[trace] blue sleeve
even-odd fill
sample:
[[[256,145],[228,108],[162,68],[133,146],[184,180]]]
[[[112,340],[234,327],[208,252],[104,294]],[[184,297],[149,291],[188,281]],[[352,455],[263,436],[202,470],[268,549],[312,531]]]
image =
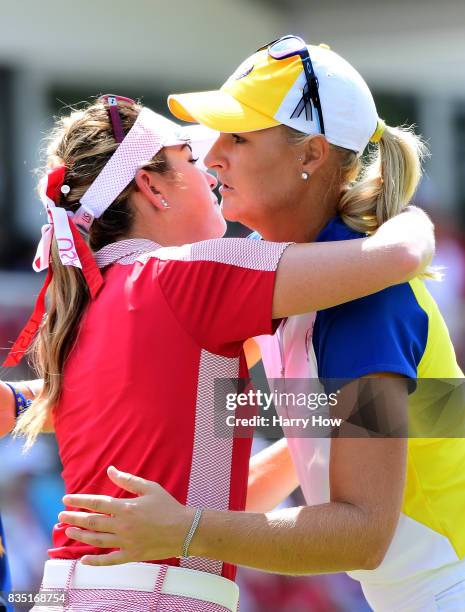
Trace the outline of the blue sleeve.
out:
[[[318,312],[315,323],[313,341],[318,367],[318,374],[321,379],[353,379],[373,373],[386,372],[396,373],[415,380],[417,373],[417,368],[426,347],[428,332],[428,316],[418,304],[410,285],[407,283],[386,289],[373,295]]]

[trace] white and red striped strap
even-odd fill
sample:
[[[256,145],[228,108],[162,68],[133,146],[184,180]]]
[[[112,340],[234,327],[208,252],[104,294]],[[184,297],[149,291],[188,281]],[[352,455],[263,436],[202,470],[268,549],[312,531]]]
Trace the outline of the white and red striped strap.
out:
[[[67,211],[63,208],[57,206],[52,198],[55,194],[57,187],[55,182],[60,175],[64,176],[65,166],[58,166],[41,179],[39,186],[39,193],[40,197],[48,216],[49,222],[42,226],[41,232],[42,234],[33,263],[33,269],[37,272],[47,269],[49,265],[52,240],[54,236],[57,243],[61,263],[66,266],[74,266],[82,269],[82,264],[78,256],[71,226],[71,221],[74,216],[71,212]]]

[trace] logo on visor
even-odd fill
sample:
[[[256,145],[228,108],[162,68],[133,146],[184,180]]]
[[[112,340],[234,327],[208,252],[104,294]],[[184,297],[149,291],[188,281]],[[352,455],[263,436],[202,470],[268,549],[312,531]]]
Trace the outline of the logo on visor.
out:
[[[241,79],[245,77],[253,71],[254,66],[252,63],[252,65],[245,69],[241,66],[239,68],[234,75],[234,79],[237,80]]]

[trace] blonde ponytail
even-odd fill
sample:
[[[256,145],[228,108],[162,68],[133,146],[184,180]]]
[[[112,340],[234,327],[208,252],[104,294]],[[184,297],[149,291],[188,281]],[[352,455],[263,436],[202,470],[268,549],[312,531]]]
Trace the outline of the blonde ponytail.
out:
[[[378,143],[374,146],[365,162],[359,162],[352,152],[353,158],[346,168],[346,177],[352,178],[356,166],[358,171],[358,176],[353,182],[349,182],[343,193],[338,205],[337,211],[346,225],[359,232],[370,234],[376,231],[381,224],[400,213],[407,207],[414,195],[422,175],[422,161],[428,153],[426,145],[411,127],[386,127]],[[420,277],[439,280],[443,277],[438,269],[430,267]],[[347,152],[342,149],[345,160],[347,165]]]
[[[372,233],[383,223],[404,210],[414,195],[422,174],[422,161],[427,151],[424,144],[411,128],[403,127],[394,128],[387,126],[379,142],[370,153],[366,162],[362,164],[358,177],[344,192],[339,203],[338,212],[345,223],[354,230],[364,233]]]
[[[346,225],[360,233],[373,234],[382,223],[402,212],[409,204],[417,188],[422,175],[422,162],[429,151],[420,137],[416,135],[412,127],[392,127],[386,126],[382,134],[365,159],[361,158],[353,151],[334,145],[330,145],[337,155],[340,174],[341,196],[336,210]],[[303,145],[309,136],[283,125],[289,142],[296,145]],[[437,269],[429,268],[421,277],[440,280],[442,276]]]
[[[18,420],[13,434],[26,437],[25,449],[30,448],[50,417],[51,408],[56,405],[60,397],[62,378],[62,371],[67,357],[76,339],[76,332],[86,306],[89,300],[89,290],[82,271],[74,267],[61,265],[56,243],[53,241],[51,251],[51,265],[54,271],[54,277],[49,289],[49,308],[39,331],[31,352],[32,366],[39,377],[43,379],[43,387],[31,406]]]

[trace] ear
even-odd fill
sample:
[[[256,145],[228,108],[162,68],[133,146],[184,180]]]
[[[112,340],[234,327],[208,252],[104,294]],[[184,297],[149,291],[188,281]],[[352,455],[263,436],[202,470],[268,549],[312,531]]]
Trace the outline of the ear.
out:
[[[166,207],[162,203],[163,195],[160,189],[162,189],[162,182],[157,174],[140,168],[135,175],[135,182],[139,191],[150,203],[158,209],[165,211]]]
[[[308,138],[306,140],[303,144],[303,149],[301,157],[303,169],[312,174],[316,171],[326,162],[329,157],[330,151],[330,146],[324,135],[316,135]]]

